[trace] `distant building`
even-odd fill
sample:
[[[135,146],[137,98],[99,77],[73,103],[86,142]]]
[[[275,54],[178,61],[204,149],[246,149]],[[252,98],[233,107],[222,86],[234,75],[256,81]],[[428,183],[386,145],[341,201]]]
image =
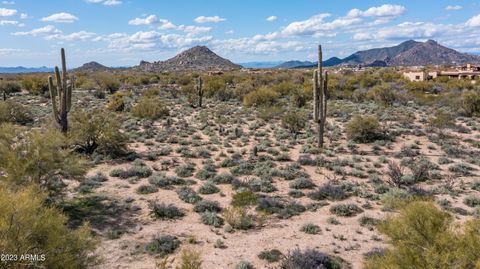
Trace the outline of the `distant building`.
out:
[[[456,78],[460,79],[467,78],[473,81],[479,80],[480,76],[480,67],[471,65],[470,63],[466,65],[457,67],[455,71],[433,71],[429,72],[425,71],[418,71],[404,72],[403,75],[406,78],[411,81],[424,81],[433,79],[438,77],[445,76],[452,78]]]

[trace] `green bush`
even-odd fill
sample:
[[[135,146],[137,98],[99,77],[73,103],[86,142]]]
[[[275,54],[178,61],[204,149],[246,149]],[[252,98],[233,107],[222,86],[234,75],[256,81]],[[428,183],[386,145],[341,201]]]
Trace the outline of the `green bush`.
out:
[[[21,86],[19,83],[12,81],[0,81],[0,92],[3,92],[8,95],[12,93],[16,93],[21,91]]]
[[[341,264],[341,260],[335,257],[330,256],[314,249],[307,249],[303,251],[299,249],[294,250],[289,252],[284,258],[278,268],[281,269],[320,269],[318,268],[327,269],[338,269],[342,268]]]
[[[379,139],[382,139],[384,136],[382,129],[377,117],[372,115],[372,116],[369,115],[365,116],[359,115],[355,115],[346,125],[346,131],[347,137],[351,140],[362,143],[369,143]]]
[[[79,178],[84,175],[87,163],[69,150],[64,136],[54,129],[23,131],[10,124],[0,124],[0,171],[6,174],[2,177],[2,181],[7,182],[13,187],[21,185],[27,185],[31,183],[35,183],[46,189],[53,191],[58,187],[58,180],[65,177],[72,178]]]
[[[463,109],[468,116],[472,116],[477,114],[480,113],[480,93],[479,93],[475,91],[467,91],[462,94],[461,99],[461,105]]]
[[[271,106],[275,104],[279,96],[279,94],[270,88],[264,87],[262,87],[245,95],[243,101],[244,105],[249,107],[252,106],[256,107],[265,106]]]
[[[126,108],[126,102],[125,98],[130,95],[129,94],[124,92],[115,92],[109,99],[109,100],[106,107],[107,107],[108,110],[118,112],[124,111]]]
[[[31,115],[30,111],[28,111],[26,107],[12,101],[8,100],[4,102],[0,102],[0,123],[14,123],[23,125],[28,124],[33,122],[33,118]]]
[[[114,157],[122,155],[126,153],[128,139],[126,135],[120,131],[120,126],[116,116],[103,110],[98,109],[89,111],[84,110],[76,111],[72,115],[70,121],[70,130],[68,133],[68,137],[71,144],[75,146],[78,152],[89,154],[96,152],[108,155]]]
[[[283,127],[289,130],[292,134],[296,134],[298,133],[304,128],[307,121],[307,118],[306,114],[302,111],[298,109],[294,108],[290,108],[290,109],[286,111],[282,118],[282,123]]]
[[[0,248],[3,254],[12,254],[17,255],[30,254],[43,256],[45,260],[33,261],[28,267],[61,269],[62,268],[87,268],[93,265],[94,260],[92,255],[96,245],[96,241],[91,237],[91,233],[89,227],[85,225],[78,229],[74,230],[70,229],[65,225],[67,218],[56,208],[44,206],[45,196],[36,189],[29,187],[17,192],[12,192],[0,186]],[[5,263],[2,262],[2,268],[26,268],[24,261],[17,260]]]
[[[434,113],[433,117],[430,117],[428,123],[430,127],[441,129],[451,127],[455,125],[455,118],[449,113],[443,110],[438,110]]]
[[[280,260],[283,255],[282,252],[277,249],[273,249],[271,250],[265,250],[261,252],[258,254],[258,258],[264,260],[265,260],[270,263],[276,262]]]
[[[169,110],[162,102],[159,97],[142,97],[135,106],[132,107],[131,111],[132,115],[136,117],[149,119],[151,120],[155,120],[169,115]]]
[[[32,94],[37,95],[43,95],[47,92],[49,91],[48,84],[48,76],[46,75],[25,75],[22,80],[22,84],[23,88]]]
[[[392,105],[395,101],[397,99],[396,94],[394,90],[391,86],[392,85],[388,84],[384,83],[385,84],[377,85],[375,86],[368,91],[367,96],[368,97],[373,100],[383,104],[386,105]]]
[[[121,84],[119,80],[112,74],[104,72],[105,73],[100,73],[95,76],[94,79],[99,86],[103,89],[110,92],[112,94],[114,94],[119,89]]]
[[[361,208],[354,204],[337,204],[330,207],[330,212],[338,216],[348,217],[355,216],[358,214],[363,212],[363,210]]]
[[[463,226],[463,232],[455,228],[454,220],[451,215],[439,209],[431,202],[416,201],[409,204],[399,212],[399,214],[389,218],[378,226],[379,231],[388,237],[390,246],[383,254],[373,255],[366,260],[364,268],[371,269],[404,268],[436,268],[440,269],[455,268],[477,268],[480,263],[480,220],[469,220]]]

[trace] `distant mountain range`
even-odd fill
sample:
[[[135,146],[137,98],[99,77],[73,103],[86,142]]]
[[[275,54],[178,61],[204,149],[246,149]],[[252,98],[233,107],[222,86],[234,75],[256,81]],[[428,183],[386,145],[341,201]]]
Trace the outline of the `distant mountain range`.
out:
[[[480,56],[466,53],[461,53],[455,50],[446,47],[439,44],[433,40],[429,40],[425,42],[419,42],[412,40],[408,40],[396,46],[391,47],[377,48],[363,51],[359,51],[343,59],[335,57],[329,59],[323,62],[323,66],[355,66],[360,65],[369,67],[404,66],[422,66],[431,64],[436,65],[467,64],[465,63],[480,64]],[[316,66],[316,62],[289,61],[276,66],[276,68],[310,68]]]
[[[27,67],[19,66],[17,67],[0,67],[0,73],[31,73],[48,72],[52,72],[53,70],[53,68],[42,66],[44,67]]]
[[[359,51],[343,59],[333,57],[323,62],[324,67],[337,66],[356,66],[360,65],[368,67],[409,66],[440,65],[463,64],[469,63],[476,64],[480,64],[480,55],[462,53],[439,44],[435,41],[431,40],[424,42],[420,42],[412,40],[408,40],[396,46]],[[141,61],[139,65],[130,68],[137,70],[158,72],[165,71],[218,71],[239,69],[243,67],[248,68],[281,68],[285,69],[302,68],[312,68],[316,66],[317,62],[305,61],[269,62],[252,62],[239,65],[219,56],[205,46],[196,46],[180,53],[174,57],[164,61],[149,62]],[[0,73],[19,73],[52,72],[54,68],[44,67],[35,68],[17,67],[0,67]],[[104,66],[96,62],[90,62],[71,70],[87,72],[113,70],[118,68]],[[122,69],[128,69],[126,66]]]
[[[220,70],[233,70],[242,68],[242,66],[235,64],[229,60],[226,59],[219,56],[213,52],[207,46],[196,46],[180,53],[174,57],[165,61],[159,61],[151,63],[142,60],[139,65],[134,68],[144,71],[197,71]]]
[[[269,62],[253,62],[237,63],[240,65],[245,68],[253,68],[258,69],[269,68],[273,68],[283,63],[282,61],[271,61]]]

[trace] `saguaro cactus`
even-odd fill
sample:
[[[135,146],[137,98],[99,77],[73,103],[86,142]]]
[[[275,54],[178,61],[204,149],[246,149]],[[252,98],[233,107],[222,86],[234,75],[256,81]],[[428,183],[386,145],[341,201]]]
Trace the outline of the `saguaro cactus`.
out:
[[[320,44],[318,47],[318,69],[314,70],[313,77],[313,92],[314,96],[313,111],[313,115],[314,121],[318,124],[317,128],[318,132],[318,146],[323,148],[324,142],[324,134],[326,121],[327,103],[327,97],[326,93],[328,84],[328,75],[327,71],[323,72],[322,59],[322,48]]]
[[[56,122],[57,122],[62,133],[66,133],[68,130],[68,112],[70,111],[72,102],[71,103],[72,92],[75,86],[75,77],[73,76],[69,79],[67,72],[65,54],[64,48],[62,48],[61,51],[62,72],[61,75],[58,66],[55,66],[55,73],[56,85],[54,85],[52,76],[48,76],[48,82],[49,88],[52,104],[52,109],[54,118]],[[58,98],[58,105],[57,102],[57,96]]]
[[[197,78],[196,89],[198,96],[198,107],[202,107],[203,93],[203,80],[200,76]]]

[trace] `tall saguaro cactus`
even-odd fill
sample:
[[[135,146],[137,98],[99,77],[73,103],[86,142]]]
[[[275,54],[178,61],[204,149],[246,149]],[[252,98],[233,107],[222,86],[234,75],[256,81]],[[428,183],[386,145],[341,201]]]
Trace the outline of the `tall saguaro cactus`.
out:
[[[317,128],[318,132],[318,146],[323,148],[324,142],[324,134],[326,121],[327,103],[327,97],[326,93],[328,84],[328,75],[327,71],[323,72],[322,59],[322,48],[320,44],[318,47],[318,69],[314,70],[313,77],[313,92],[314,96],[313,111],[313,115],[314,121],[318,124]]]
[[[72,92],[75,86],[75,77],[73,76],[69,79],[67,72],[65,54],[64,48],[62,48],[61,53],[62,73],[60,73],[58,66],[55,66],[55,75],[56,85],[54,85],[53,79],[52,75],[48,77],[48,82],[49,88],[52,104],[52,109],[54,118],[56,122],[57,122],[62,133],[66,133],[68,130],[68,112],[70,111],[72,102],[71,103]],[[56,103],[58,98],[58,104]]]
[[[200,77],[197,78],[196,89],[198,96],[198,107],[202,107],[203,95],[203,81],[202,77],[198,76]]]

